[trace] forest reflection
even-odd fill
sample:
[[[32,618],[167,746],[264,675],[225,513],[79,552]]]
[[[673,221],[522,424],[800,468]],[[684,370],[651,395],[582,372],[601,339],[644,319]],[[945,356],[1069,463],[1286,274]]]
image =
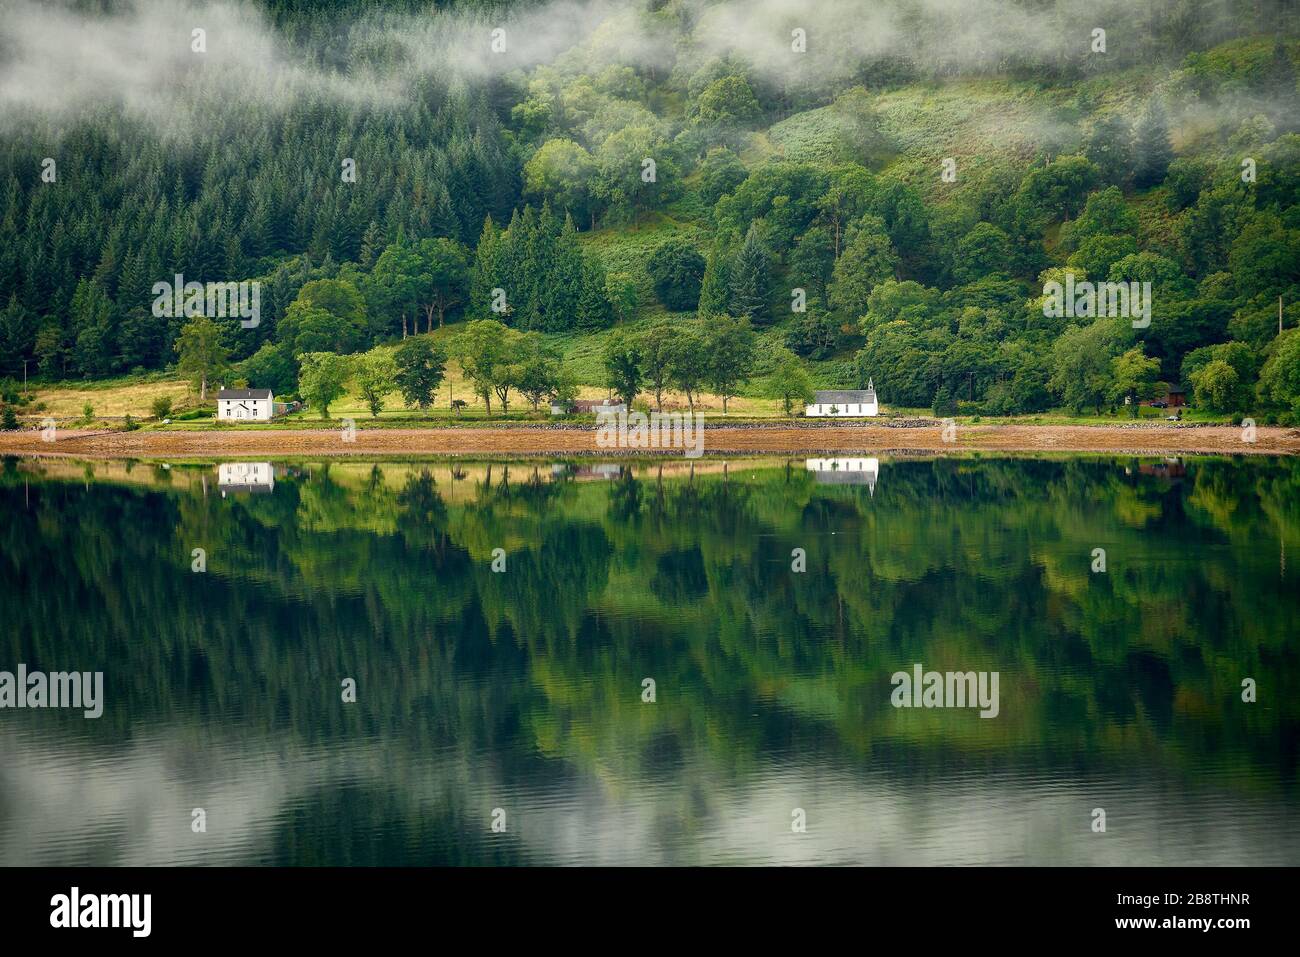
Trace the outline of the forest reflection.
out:
[[[589,462],[336,462],[172,464],[6,460],[0,473],[0,611],[6,624],[0,668],[103,670],[107,706],[98,721],[59,711],[0,712],[0,861],[122,863],[252,861],[269,863],[862,861],[871,862],[1296,863],[1297,624],[1300,462],[1206,458],[1167,460],[1072,458],[874,460],[869,483],[790,460]],[[1001,714],[987,721],[968,711],[892,709],[889,676],[910,665],[1001,673]],[[1123,826],[1107,845],[1088,841],[1088,810],[1109,800]],[[207,801],[214,839],[193,842],[188,810]],[[791,844],[790,808],[809,808],[810,840]],[[498,805],[514,816],[506,836],[488,832],[488,813]],[[1257,681],[1258,703],[1241,702],[1242,679]],[[356,679],[356,703],[341,702],[342,679]],[[193,549],[205,549],[207,572],[191,571]],[[642,702],[643,679],[655,679],[656,702]],[[1091,571],[1096,548],[1106,550],[1106,572]],[[806,572],[791,571],[795,549],[805,552]]]

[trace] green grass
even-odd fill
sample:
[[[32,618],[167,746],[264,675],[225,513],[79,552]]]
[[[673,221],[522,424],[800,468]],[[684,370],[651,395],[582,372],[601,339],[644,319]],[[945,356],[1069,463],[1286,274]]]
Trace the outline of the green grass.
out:
[[[890,139],[869,125],[876,118],[869,111],[865,93],[847,95],[827,106],[795,114],[771,126],[766,132],[766,144],[789,160],[830,165],[847,162],[857,162],[870,167],[884,166],[896,156],[896,148]]]
[[[834,163],[842,160],[847,152],[845,140],[847,133],[846,124],[832,105],[794,115],[770,127],[767,133],[771,140],[780,150],[786,159],[798,162]]]

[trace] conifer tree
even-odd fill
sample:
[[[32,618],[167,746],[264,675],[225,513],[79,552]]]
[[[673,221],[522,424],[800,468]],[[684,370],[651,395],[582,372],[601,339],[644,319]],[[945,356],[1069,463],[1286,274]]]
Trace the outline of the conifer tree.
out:
[[[576,228],[571,216],[566,214],[564,225],[555,244],[552,258],[544,266],[546,275],[542,289],[544,329],[551,331],[561,331],[573,328],[583,291],[584,275],[584,259]]]
[[[475,252],[475,259],[470,271],[469,312],[473,318],[483,318],[491,315],[491,290],[499,286],[503,252],[503,234],[495,226],[490,214],[485,217]]]
[[[1163,182],[1172,158],[1172,148],[1165,113],[1159,103],[1153,100],[1138,123],[1135,131],[1134,186],[1142,190]]]
[[[112,371],[112,357],[116,351],[113,347],[115,343],[113,324],[113,305],[100,283],[84,278],[78,283],[72,304],[72,320],[74,335],[73,359],[82,375],[102,375]]]
[[[736,256],[729,281],[729,310],[732,315],[744,317],[759,325],[768,319],[768,305],[767,298],[770,267],[770,256],[765,245],[758,235],[756,226],[752,223],[744,241]]]
[[[576,308],[575,325],[582,330],[593,330],[605,328],[612,324],[613,312],[606,291],[606,273],[600,262],[593,256],[586,256],[583,262],[583,273],[580,294]]]
[[[725,313],[728,308],[732,258],[728,248],[728,237],[724,236],[714,243],[706,260],[706,267],[701,283],[701,289],[697,313],[701,317]]]
[[[359,256],[359,263],[363,269],[370,270],[387,245],[386,239],[381,228],[378,223],[372,220],[367,227],[363,236]]]

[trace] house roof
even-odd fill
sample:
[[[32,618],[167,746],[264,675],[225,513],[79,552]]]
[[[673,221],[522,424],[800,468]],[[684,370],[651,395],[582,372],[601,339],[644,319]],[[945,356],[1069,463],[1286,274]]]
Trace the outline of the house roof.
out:
[[[869,388],[865,390],[820,390],[815,392],[814,404],[855,404],[872,403],[877,401],[874,388]]]
[[[217,397],[219,399],[244,400],[251,399],[268,399],[272,398],[272,389],[223,389],[218,392]]]

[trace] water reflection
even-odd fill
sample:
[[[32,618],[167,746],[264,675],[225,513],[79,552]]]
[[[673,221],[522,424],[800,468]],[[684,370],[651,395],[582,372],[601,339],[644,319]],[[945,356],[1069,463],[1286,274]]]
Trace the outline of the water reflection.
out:
[[[228,494],[243,493],[267,493],[273,491],[275,482],[273,465],[269,462],[236,462],[232,463],[221,463],[218,467],[218,484],[223,498]]]
[[[603,463],[314,463],[217,471],[217,488],[274,483],[263,495],[210,495],[214,466],[6,461],[0,476],[0,611],[8,623],[0,665],[105,671],[106,707],[98,721],[58,711],[0,711],[0,863],[1139,863],[1300,863],[1296,809],[1297,665],[1295,541],[1300,540],[1300,469],[1293,461],[1186,459],[1176,476],[1134,459],[897,460],[822,470],[803,460]],[[889,674],[920,660],[928,667],[1000,671],[1000,716],[982,721],[975,712],[890,708]],[[823,474],[880,472],[888,482],[824,482]],[[1091,809],[1107,808],[1108,834],[1091,834]],[[507,809],[508,833],[490,833],[492,808]],[[190,832],[192,808],[207,810],[208,834]],[[1240,702],[1244,677],[1258,681],[1259,703]],[[208,572],[189,570],[193,547],[207,549]],[[794,807],[808,811],[808,833],[790,832]],[[356,679],[357,703],[341,702],[342,679]],[[1107,573],[1089,570],[1096,547],[1108,551]],[[641,702],[644,677],[656,679],[656,702]],[[791,572],[794,548],[806,552],[806,573]],[[507,554],[506,573],[490,571],[495,548]]]
[[[806,460],[806,468],[812,473],[819,484],[858,484],[867,486],[870,494],[874,496],[879,469],[878,458],[841,457],[839,458],[815,458]]]

